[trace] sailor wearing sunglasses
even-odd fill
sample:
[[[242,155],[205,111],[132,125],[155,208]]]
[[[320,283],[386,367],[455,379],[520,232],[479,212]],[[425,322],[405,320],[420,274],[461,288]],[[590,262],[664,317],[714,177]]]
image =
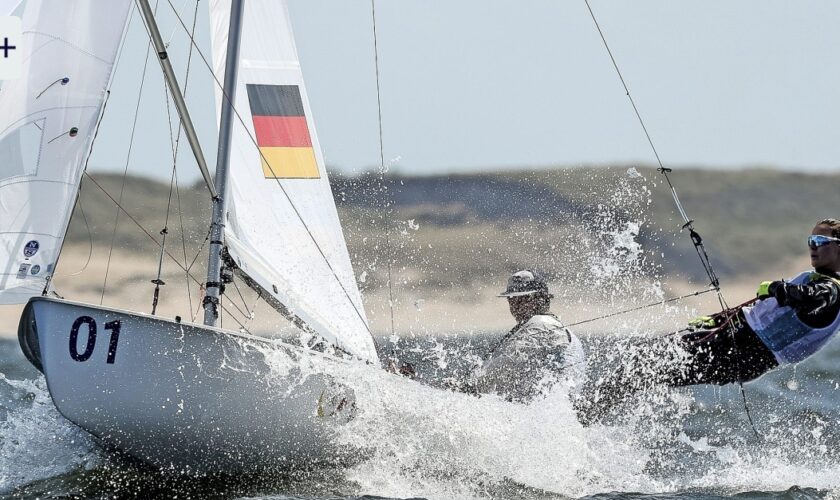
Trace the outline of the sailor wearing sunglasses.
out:
[[[810,258],[814,271],[805,271],[789,281],[763,282],[757,292],[758,304],[744,309],[746,321],[762,341],[772,352],[780,364],[796,363],[815,353],[840,329],[840,221],[833,219],[826,219],[818,223],[807,240],[810,251]]]
[[[594,421],[632,394],[657,384],[676,386],[703,384],[721,385],[752,380],[781,365],[797,363],[818,352],[840,329],[840,219],[825,219],[818,222],[807,239],[813,271],[804,271],[788,281],[762,282],[755,299],[735,309],[696,319],[689,323],[689,328],[676,335],[648,345],[593,388],[596,393],[580,404],[582,421]]]
[[[690,355],[680,365],[666,372],[666,382],[675,386],[699,384],[723,384],[753,380],[777,366],[799,362],[817,352],[840,330],[840,227],[840,220],[825,219],[818,222],[807,240],[813,271],[805,271],[788,281],[763,282],[759,287],[756,300],[730,313],[722,313],[693,322],[693,330],[680,337],[680,345]]]

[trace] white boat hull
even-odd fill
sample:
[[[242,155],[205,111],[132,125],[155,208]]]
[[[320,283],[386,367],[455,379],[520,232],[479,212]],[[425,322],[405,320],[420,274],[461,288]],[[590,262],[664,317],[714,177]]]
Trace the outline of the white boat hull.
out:
[[[106,444],[148,463],[188,473],[239,473],[276,468],[295,468],[315,463],[344,463],[358,457],[358,450],[341,449],[333,439],[339,427],[354,416],[355,406],[352,390],[337,384],[324,374],[301,374],[300,362],[313,355],[326,364],[345,361],[286,345],[232,332],[101,307],[47,298],[32,298],[21,320],[20,341],[25,354],[45,375],[51,397],[62,415]],[[267,360],[277,355],[290,361],[280,377]]]

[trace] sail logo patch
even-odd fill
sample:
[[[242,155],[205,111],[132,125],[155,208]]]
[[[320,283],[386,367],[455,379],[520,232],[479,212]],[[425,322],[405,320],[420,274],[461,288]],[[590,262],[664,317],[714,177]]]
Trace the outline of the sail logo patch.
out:
[[[19,267],[17,275],[17,279],[25,279],[29,270],[31,265],[27,263],[22,263]]]
[[[39,265],[33,265],[30,271],[31,275],[36,275],[40,272],[41,268]]]
[[[280,85],[246,84],[247,91],[257,143],[260,151],[263,173],[266,179],[316,179],[320,176],[299,86],[295,85]]]
[[[37,254],[39,247],[39,242],[36,240],[32,240],[27,242],[23,249],[23,253],[25,257],[30,258]]]

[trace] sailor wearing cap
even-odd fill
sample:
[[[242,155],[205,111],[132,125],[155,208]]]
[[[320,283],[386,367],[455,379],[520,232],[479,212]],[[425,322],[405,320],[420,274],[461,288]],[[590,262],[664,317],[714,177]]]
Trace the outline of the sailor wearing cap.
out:
[[[586,358],[579,339],[565,327],[557,316],[549,312],[551,297],[546,281],[539,273],[529,270],[523,270],[513,274],[508,281],[506,290],[498,296],[508,298],[510,311],[517,324],[492,347],[481,367],[474,373],[472,385],[480,393],[495,393],[511,401],[526,403],[541,395],[545,395],[558,382],[564,382],[573,387],[578,387],[582,384],[586,368]]]

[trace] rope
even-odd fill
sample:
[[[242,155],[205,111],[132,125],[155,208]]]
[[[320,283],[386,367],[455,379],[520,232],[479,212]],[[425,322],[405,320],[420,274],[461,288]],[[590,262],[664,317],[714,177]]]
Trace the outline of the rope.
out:
[[[376,15],[375,4],[375,0],[371,0],[374,49],[374,55],[376,82],[377,108],[378,114],[378,131],[380,162],[380,182],[384,185],[385,166],[382,112],[380,85],[380,77]],[[387,260],[388,289],[391,335],[395,335],[395,329],[392,271],[393,251],[391,244],[391,216],[392,214],[390,205],[387,201],[389,208],[385,215]],[[388,193],[386,185],[386,193]]]
[[[748,421],[752,430],[757,441],[761,442],[762,438],[758,431],[751,415],[750,407],[748,403],[745,390],[743,384],[743,382],[739,380],[739,391],[741,395],[744,408]],[[740,362],[738,368],[740,373]]]
[[[379,345],[364,316],[352,298],[327,257],[324,251],[318,243],[308,225],[305,221],[280,180],[275,177],[275,181],[301,224],[333,276],[364,327],[369,334],[377,350]],[[221,91],[223,98],[230,103],[235,116],[245,131],[253,146],[270,170],[272,174],[276,175],[268,161],[260,150],[255,138],[247,126],[244,120],[225,91],[223,86],[214,73],[212,66],[198,46],[193,36],[190,36],[191,43],[210,72],[216,85]],[[186,25],[175,10],[171,0],[167,1],[175,13],[176,18],[184,30],[187,31]]]

